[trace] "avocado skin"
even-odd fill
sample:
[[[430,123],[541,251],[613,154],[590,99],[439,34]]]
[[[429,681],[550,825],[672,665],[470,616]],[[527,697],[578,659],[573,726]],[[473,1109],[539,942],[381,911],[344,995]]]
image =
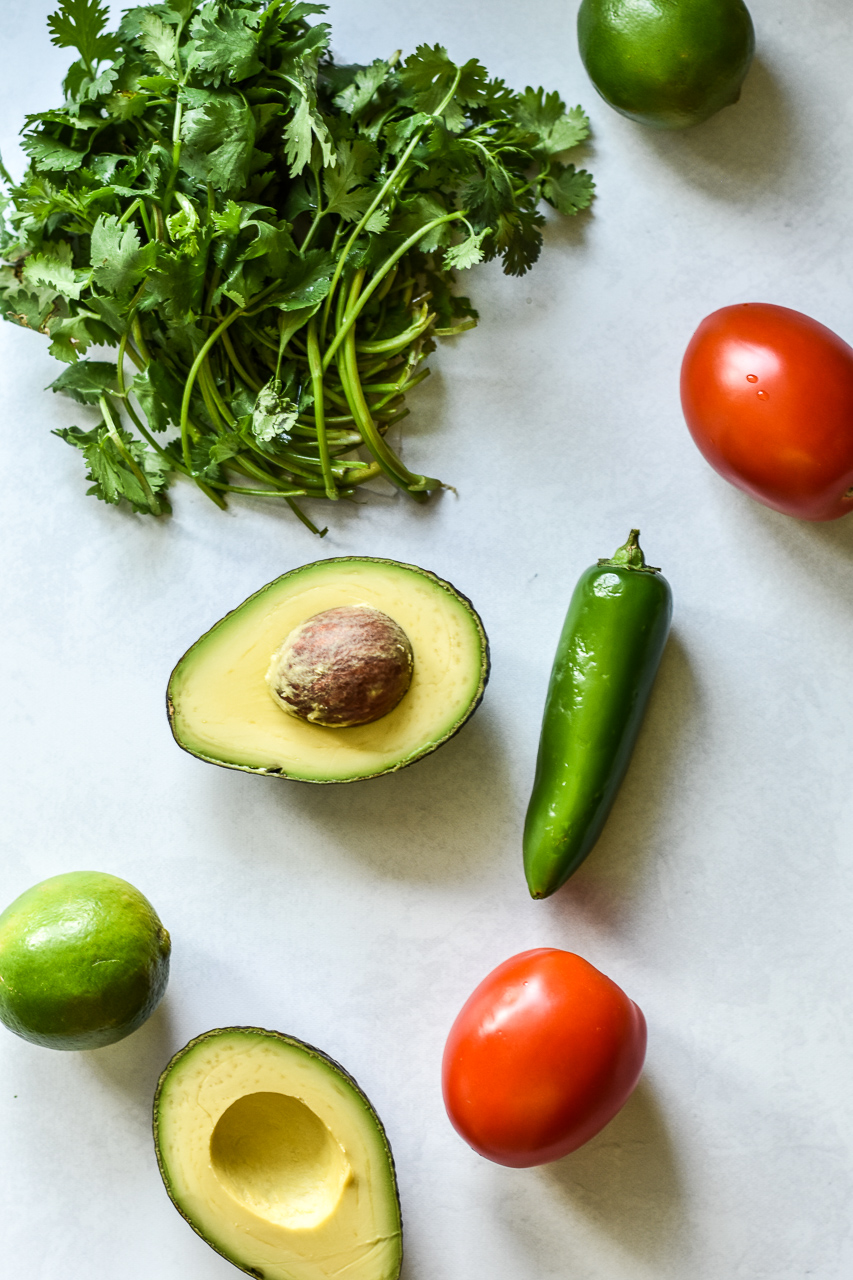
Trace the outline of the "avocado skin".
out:
[[[449,582],[430,570],[389,558],[357,556],[333,557],[299,566],[260,588],[219,619],[191,645],[175,665],[170,675],[166,693],[166,709],[172,736],[179,747],[189,755],[222,768],[312,785],[341,785],[368,780],[401,771],[433,752],[457,735],[481,704],[491,673],[490,644],[481,619],[470,598]],[[449,733],[427,745],[419,753],[378,772],[349,778],[306,778],[289,775],[282,770],[224,761],[195,750],[180,740],[175,725],[175,710],[171,695],[172,684],[176,674],[185,662],[222,623],[236,614],[263,592],[282,579],[310,568],[317,564],[365,564],[392,565],[431,579],[460,600],[465,606],[478,632],[482,651],[481,675],[477,691],[465,714]]]
[[[201,1043],[224,1035],[243,1034],[276,1040],[298,1049],[329,1067],[346,1081],[361,1100],[365,1110],[370,1116],[381,1139],[388,1164],[400,1230],[400,1271],[402,1267],[402,1214],[394,1159],[384,1126],[366,1095],[352,1075],[337,1061],[321,1050],[299,1039],[277,1031],[251,1026],[232,1026],[213,1029],[194,1038],[175,1054],[159,1076],[153,1103],[152,1128],[157,1165],[165,1188],[173,1205],[193,1230],[211,1248],[244,1273],[258,1277],[260,1273],[255,1268],[245,1267],[211,1242],[195,1222],[187,1214],[172,1193],[169,1178],[161,1154],[159,1136],[159,1110],[162,1091],[174,1067]]]

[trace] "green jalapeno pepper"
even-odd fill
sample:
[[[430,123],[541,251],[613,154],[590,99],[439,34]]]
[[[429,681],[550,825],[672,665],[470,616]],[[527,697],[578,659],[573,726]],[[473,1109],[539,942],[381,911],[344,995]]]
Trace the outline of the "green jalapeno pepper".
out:
[[[628,540],[611,559],[601,560],[582,574],[573,594],[558,645],[546,699],[533,789],[527,812],[523,841],[525,874],[532,898],[543,898],[555,892],[581,864],[597,841],[626,771],[667,638],[672,614],[671,588],[659,570],[646,565],[638,542],[639,530],[632,530]]]

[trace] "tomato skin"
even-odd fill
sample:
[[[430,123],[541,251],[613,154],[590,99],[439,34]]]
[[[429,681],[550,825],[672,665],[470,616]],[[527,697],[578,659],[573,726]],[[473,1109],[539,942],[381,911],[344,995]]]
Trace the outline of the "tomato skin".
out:
[[[646,1051],[646,1023],[640,1008],[612,981],[579,956],[558,949],[542,948],[518,954],[497,967],[475,990],[453,1023],[445,1048],[442,1073],[443,1099],[453,1127],[476,1152],[497,1163],[519,1169],[558,1160],[596,1135],[619,1111],[639,1080]]]
[[[704,319],[689,342],[681,369],[681,402],[688,428],[707,461],[726,479],[772,509],[807,520],[828,521],[853,511],[853,501],[844,495],[853,485],[853,349],[830,329],[800,312],[773,304],[747,303],[722,308]]]

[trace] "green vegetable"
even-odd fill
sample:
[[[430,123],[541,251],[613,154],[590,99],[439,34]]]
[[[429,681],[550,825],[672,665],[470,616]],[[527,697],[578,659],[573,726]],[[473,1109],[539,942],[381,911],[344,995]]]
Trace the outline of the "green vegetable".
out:
[[[584,571],[575,588],[559,640],[546,699],[535,777],[524,829],[524,868],[531,897],[542,898],[551,895],[572,875],[596,843],[625,774],[668,635],[672,610],[671,589],[658,570],[647,566],[638,542],[639,530],[632,530],[628,540],[613,556]]]
[[[231,492],[281,497],[314,529],[293,501],[301,497],[352,498],[358,486],[380,474],[421,502],[441,482],[408,470],[385,436],[406,413],[405,394],[428,374],[422,363],[438,335],[457,334],[477,322],[470,302],[452,291],[455,271],[500,256],[508,274],[524,274],[542,248],[540,201],[571,215],[590,203],[590,176],[559,158],[588,135],[587,117],[541,89],[515,94],[474,60],[457,66],[439,45],[362,66],[336,66],[328,52],[329,27],[306,21],[325,6],[288,0],[180,0],[128,10],[115,34],[106,32],[107,8],[97,0],[64,0],[49,21],[53,43],[80,53],[66,75],[64,105],[27,118],[23,144],[32,163],[19,186],[6,179],[0,309],[7,318],[50,335],[52,353],[70,366],[52,387],[101,410],[98,425],[58,432],[83,452],[95,496],[155,515],[169,509],[165,493],[173,473],[192,478],[220,507]],[[81,359],[93,344],[118,347],[116,363]]]

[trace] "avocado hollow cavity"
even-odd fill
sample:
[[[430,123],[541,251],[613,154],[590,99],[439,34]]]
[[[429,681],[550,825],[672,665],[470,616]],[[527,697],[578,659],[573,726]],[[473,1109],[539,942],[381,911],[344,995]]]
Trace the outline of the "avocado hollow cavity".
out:
[[[411,683],[414,659],[410,641],[400,625],[388,615],[365,603],[328,609],[297,625],[273,656],[265,678],[276,706],[307,722],[338,728],[372,723],[392,711],[406,693]]]
[[[341,1066],[319,1050],[292,1037],[259,1028],[233,1027],[208,1031],[178,1052],[162,1073],[154,1101],[154,1141],[161,1176],[175,1207],[211,1247],[245,1272],[263,1280],[387,1280],[398,1280],[402,1258],[402,1225],[393,1159],[383,1126],[363,1091]]]
[[[213,1131],[210,1147],[211,1163],[218,1180],[235,1200],[262,1218],[292,1230],[315,1228],[333,1214],[352,1172],[342,1149],[320,1118],[298,1098],[275,1092],[258,1092],[241,1096],[224,1111]]]
[[[399,770],[443,745],[466,723],[481,701],[489,673],[489,649],[482,623],[470,601],[450,584],[429,571],[394,561],[360,557],[343,557],[306,564],[269,583],[220,620],[191,647],[175,667],[168,686],[167,707],[173,735],[182,748],[204,760],[230,768],[316,783],[349,782]],[[404,632],[412,651],[411,683],[396,705],[371,722],[334,726],[286,713],[267,682],[271,656],[296,629],[330,610],[366,608],[385,616]]]

